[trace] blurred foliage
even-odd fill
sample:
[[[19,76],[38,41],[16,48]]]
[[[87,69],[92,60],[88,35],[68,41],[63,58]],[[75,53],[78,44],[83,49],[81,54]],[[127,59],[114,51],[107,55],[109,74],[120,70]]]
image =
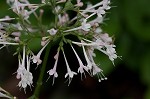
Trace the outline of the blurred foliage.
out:
[[[111,14],[107,16],[111,19],[106,23],[109,25],[105,26],[106,30],[109,30],[108,33],[111,32],[109,33],[113,32],[117,34],[116,36],[115,34],[116,39],[115,41],[118,49],[119,55],[123,55],[122,59],[124,63],[130,69],[138,73],[138,75],[140,75],[141,82],[145,85],[147,86],[147,90],[145,99],[150,99],[150,93],[149,89],[150,83],[150,10],[149,3],[150,5],[150,0],[135,0],[137,1],[129,0],[120,0],[122,1],[117,0],[113,0],[113,1],[112,5],[116,5],[118,7],[112,8]],[[116,19],[117,17],[117,21]]]
[[[117,50],[119,56],[122,56],[122,60],[119,59],[115,61],[115,66],[113,66],[111,62],[108,60],[106,56],[96,51],[97,55],[96,59],[95,59],[98,64],[100,64],[106,75],[111,75],[112,72],[115,71],[118,66],[123,66],[119,64],[121,64],[133,72],[135,72],[138,76],[139,74],[140,83],[144,86],[146,86],[145,92],[145,96],[141,99],[150,99],[150,5],[150,0],[112,0],[112,9],[108,11],[108,13],[105,19],[103,26],[104,31],[109,33],[114,39]],[[10,10],[8,10],[8,6],[6,6],[5,1],[6,0],[0,0],[0,18],[4,17],[6,15],[14,16]],[[5,66],[6,65],[12,65],[7,63],[10,59],[8,60],[0,60],[0,67],[0,74],[7,74],[5,77],[9,76],[7,75],[9,74],[5,73],[2,71],[5,70],[5,72],[8,72]],[[35,43],[40,43],[38,38],[37,42],[31,42],[31,48],[32,46],[34,50],[36,47],[40,47]],[[126,96],[121,98],[122,99],[134,99],[131,97]],[[90,0],[93,4],[99,1],[100,0]],[[0,76],[0,84],[2,83],[1,81],[3,81],[4,77]],[[45,17],[46,21],[46,18],[49,19],[50,17]],[[1,59],[5,55],[1,56],[0,55]],[[120,76],[118,74],[118,81]],[[12,71],[10,72],[12,73],[16,70]],[[4,51],[2,50],[0,52],[1,53]],[[88,0],[84,0],[82,1],[86,1]]]

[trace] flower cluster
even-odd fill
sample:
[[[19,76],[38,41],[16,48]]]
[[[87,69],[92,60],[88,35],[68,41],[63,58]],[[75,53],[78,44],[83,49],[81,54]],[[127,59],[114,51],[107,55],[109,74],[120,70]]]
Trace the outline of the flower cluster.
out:
[[[37,4],[32,4],[27,0],[7,0],[7,2],[10,6],[10,8],[16,15],[15,19],[8,16],[4,18],[0,19],[0,44],[2,44],[1,49],[6,46],[11,45],[16,45],[17,49],[15,54],[18,54],[18,59],[19,65],[16,74],[16,78],[20,80],[18,86],[22,88],[26,89],[27,86],[32,86],[33,82],[33,77],[30,71],[30,63],[34,63],[38,65],[42,64],[41,56],[46,47],[53,43],[57,42],[58,46],[57,52],[53,59],[55,59],[54,66],[48,72],[49,76],[53,76],[53,84],[56,77],[58,77],[57,68],[59,57],[60,51],[63,54],[67,73],[65,74],[65,78],[68,78],[69,82],[68,86],[69,85],[74,76],[81,73],[81,80],[83,74],[85,77],[85,73],[89,73],[92,76],[97,75],[100,81],[108,79],[104,75],[102,70],[99,65],[95,64],[94,58],[96,55],[93,51],[98,50],[107,55],[114,65],[114,60],[118,57],[115,50],[115,46],[111,37],[107,33],[103,33],[100,25],[103,21],[104,16],[106,13],[106,11],[110,9],[110,0],[103,0],[93,5],[90,3],[85,4],[80,0],[76,0],[76,2],[69,0],[41,0],[41,3]],[[65,44],[69,44],[78,62],[79,66],[77,72],[72,71],[67,60],[67,56],[65,53],[65,48],[63,47]],[[54,21],[51,21],[50,25],[44,25],[42,22],[42,17],[44,13],[43,6],[50,6],[50,12],[53,13]],[[30,49],[29,45],[33,38],[41,38],[41,50],[36,54]],[[82,60],[79,54],[74,47],[77,46],[81,48],[85,59],[86,63],[82,62]],[[32,14],[34,16],[38,23],[36,26],[32,25],[32,20],[29,19]],[[74,40],[69,38],[70,34],[79,40]],[[74,13],[74,17],[67,11],[73,11],[70,13]]]

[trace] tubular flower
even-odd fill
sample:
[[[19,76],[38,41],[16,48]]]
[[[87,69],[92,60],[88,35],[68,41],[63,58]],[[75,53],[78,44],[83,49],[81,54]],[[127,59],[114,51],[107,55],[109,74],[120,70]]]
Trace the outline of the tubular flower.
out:
[[[38,8],[37,4],[30,4],[28,0],[23,0],[25,1],[21,0],[13,0],[15,1],[8,2],[6,3],[10,4],[11,8],[16,14],[21,15],[25,20],[29,20],[28,19],[30,15],[31,14],[35,12],[35,10],[39,9]],[[31,10],[28,10],[24,7],[29,7],[27,8]]]
[[[88,67],[83,65],[83,64],[80,58],[72,45],[71,46],[71,47],[73,51],[74,52],[77,59],[79,63],[78,73],[81,73],[81,80],[82,78],[82,77],[83,72],[85,76],[84,70],[88,72]]]
[[[77,75],[77,73],[72,71],[71,70],[67,61],[66,56],[63,50],[62,50],[64,57],[67,69],[67,73],[65,74],[65,78],[67,78],[68,76],[69,81],[68,85],[70,85],[71,82],[74,75]]]
[[[6,17],[0,19],[0,49],[1,49],[7,46],[15,46],[16,51],[13,55],[18,55],[18,67],[16,71],[16,77],[19,81],[18,86],[26,91],[27,86],[32,87],[34,78],[32,74],[30,66],[33,65],[32,63],[36,64],[38,68],[43,61],[43,64],[41,70],[40,77],[43,76],[44,69],[44,65],[49,67],[49,64],[46,64],[46,56],[48,59],[54,58],[53,67],[46,71],[48,76],[53,78],[52,84],[54,84],[56,78],[58,78],[58,72],[59,64],[61,57],[61,53],[64,58],[66,72],[63,77],[66,78],[69,82],[68,84],[69,86],[73,78],[77,74],[81,75],[81,80],[82,78],[83,74],[86,80],[86,74],[88,74],[92,77],[94,76],[98,76],[98,81],[107,80],[107,77],[105,77],[103,69],[100,64],[95,62],[95,58],[97,58],[95,51],[96,50],[106,55],[113,65],[115,64],[115,61],[118,57],[116,50],[115,51],[116,46],[111,36],[109,36],[107,32],[103,32],[102,27],[107,11],[111,8],[110,4],[111,4],[110,0],[102,0],[96,4],[88,3],[84,3],[87,1],[78,0],[72,1],[74,0],[40,0],[38,4],[32,4],[27,0],[6,0],[7,4],[10,6],[10,10],[14,13],[15,17],[10,17],[6,15]],[[69,64],[68,52],[71,56],[72,52],[76,60],[73,62],[77,62],[77,67],[76,65],[74,70],[73,64]],[[51,50],[46,50],[44,61],[42,57],[46,48],[51,48],[56,54],[52,56]],[[6,95],[0,92],[0,97],[7,97]],[[46,17],[45,19],[45,15],[49,15],[49,13],[51,14],[50,18]],[[57,51],[52,49],[56,47]],[[46,24],[44,23],[46,18]],[[32,50],[34,46],[35,50]],[[36,49],[40,47],[42,49]],[[36,50],[37,53],[33,52]],[[49,9],[45,11],[48,7]],[[70,56],[70,61],[72,58]]]
[[[56,55],[54,56],[55,62],[53,69],[51,69],[46,73],[49,73],[49,76],[52,76],[53,74],[53,83],[54,85],[54,81],[56,77],[57,79],[58,75],[56,71],[58,61],[59,55],[59,50],[58,50]]]
[[[33,53],[32,59],[33,63],[37,63],[37,65],[41,64],[42,62],[42,60],[40,58],[41,55],[44,50],[49,43],[49,42],[43,47],[42,48],[38,53],[39,54],[35,55]]]
[[[56,31],[53,27],[52,29],[46,31],[51,35],[55,35],[57,33],[57,29]]]
[[[26,48],[24,45],[23,50],[23,57],[21,61],[19,58],[19,66],[17,72],[17,77],[16,75],[17,79],[20,79],[20,81],[18,85],[19,87],[24,88],[25,91],[28,84],[31,88],[31,86],[33,82],[33,77],[31,72],[30,71],[30,59],[28,55],[26,55]]]

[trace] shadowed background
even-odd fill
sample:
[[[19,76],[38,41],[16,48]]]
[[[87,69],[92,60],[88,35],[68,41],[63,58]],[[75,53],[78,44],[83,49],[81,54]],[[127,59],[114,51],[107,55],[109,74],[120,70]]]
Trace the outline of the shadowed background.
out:
[[[109,79],[100,83],[99,83],[96,78],[93,78],[87,75],[86,79],[81,80],[80,75],[75,77],[71,83],[69,88],[65,82],[64,76],[66,71],[64,67],[65,67],[63,56],[61,54],[60,57],[58,67],[58,71],[59,77],[55,81],[55,83],[52,87],[52,77],[47,83],[46,80],[48,77],[48,73],[45,73],[45,80],[41,92],[40,99],[150,99],[150,10],[149,3],[150,5],[150,0],[111,0],[112,9],[108,11],[107,15],[106,15],[104,23],[102,26],[103,30],[108,33],[115,38],[115,42],[117,52],[119,56],[122,56],[122,60],[119,59],[115,60],[115,65],[114,67],[106,56],[97,52],[97,58],[95,59],[97,63],[100,63],[101,67],[104,71],[105,76]],[[15,96],[19,97],[19,99],[25,99],[31,95],[32,91],[28,87],[26,95],[21,89],[21,92],[17,86],[18,82],[15,77],[15,73],[18,67],[18,63],[17,56],[13,56],[14,51],[15,51],[13,47],[7,46],[9,47],[3,48],[0,52],[0,86],[7,90]],[[2,18],[6,15],[14,16],[11,10],[8,10],[8,6],[6,5],[5,0],[0,0],[0,18]],[[70,62],[76,58],[72,57],[73,53],[66,45],[67,52],[67,56],[72,67],[76,69],[78,65],[77,63]],[[51,52],[48,63],[47,70],[52,68],[54,59],[51,56],[55,54],[56,47],[54,46]],[[35,69],[36,65],[32,65],[32,70],[34,77],[34,82],[33,86],[35,86],[39,71],[40,67],[36,70]],[[39,48],[39,41],[36,41],[31,45],[34,49]],[[100,0],[91,0],[93,4],[94,4]],[[49,16],[45,14],[45,20],[49,20]],[[34,90],[34,87],[31,89]],[[85,2],[87,1],[83,0]]]

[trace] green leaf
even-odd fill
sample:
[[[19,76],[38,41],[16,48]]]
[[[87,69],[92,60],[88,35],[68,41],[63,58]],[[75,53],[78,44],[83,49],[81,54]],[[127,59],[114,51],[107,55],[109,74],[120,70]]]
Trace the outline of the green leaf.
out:
[[[64,8],[63,11],[72,10],[74,9],[74,5],[72,4],[71,0],[68,0],[66,3]]]
[[[40,47],[41,49],[41,39],[39,38],[33,38],[28,44],[29,47],[33,52],[37,51],[35,52],[39,51]]]

